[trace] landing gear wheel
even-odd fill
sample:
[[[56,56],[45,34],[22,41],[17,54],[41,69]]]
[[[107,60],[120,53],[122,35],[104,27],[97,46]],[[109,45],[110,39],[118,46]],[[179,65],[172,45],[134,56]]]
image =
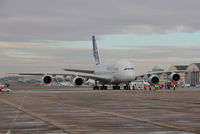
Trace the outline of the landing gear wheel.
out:
[[[128,85],[124,86],[124,90],[130,90],[130,86],[127,84]]]
[[[128,90],[128,86],[124,86],[124,90]]]
[[[95,86],[94,85],[93,90],[99,90],[99,86]]]
[[[101,86],[100,85],[100,90],[107,90],[107,86],[103,86],[105,85]]]
[[[116,86],[118,85],[114,86],[113,85],[113,90],[120,90],[120,86]]]

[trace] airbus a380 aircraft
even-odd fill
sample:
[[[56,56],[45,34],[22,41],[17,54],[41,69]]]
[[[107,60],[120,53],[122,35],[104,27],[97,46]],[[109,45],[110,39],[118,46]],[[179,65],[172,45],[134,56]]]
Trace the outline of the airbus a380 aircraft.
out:
[[[63,73],[65,74],[48,73],[18,73],[16,74],[23,75],[38,75],[43,76],[42,79],[44,83],[48,84],[52,82],[53,81],[53,77],[57,75],[62,75],[73,82],[74,85],[81,85],[88,80],[91,79],[95,80],[95,83],[93,89],[107,89],[106,85],[110,84],[113,85],[113,89],[120,89],[119,83],[120,84],[126,84],[126,86],[124,86],[124,89],[130,89],[129,83],[138,79],[139,78],[146,78],[150,84],[158,84],[159,82],[159,75],[164,73],[168,75],[169,80],[173,81],[174,82],[179,80],[180,79],[180,75],[176,72],[169,71],[165,72],[164,71],[160,72],[151,72],[137,75],[133,66],[128,60],[120,60],[116,62],[106,63],[101,63],[101,61],[99,53],[96,42],[95,36],[92,37],[93,43],[93,54],[96,64],[96,66],[94,70],[86,70],[68,69],[64,69],[65,71],[76,72],[76,73],[72,74]],[[98,86],[98,82],[100,85],[102,86]],[[78,73],[82,73],[80,74],[76,74]]]

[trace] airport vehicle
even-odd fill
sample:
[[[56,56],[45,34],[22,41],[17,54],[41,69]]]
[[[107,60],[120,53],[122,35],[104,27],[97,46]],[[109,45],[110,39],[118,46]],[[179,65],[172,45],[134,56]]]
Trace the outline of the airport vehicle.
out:
[[[0,92],[11,92],[11,89],[5,88],[3,88],[3,90],[2,88]]]
[[[0,92],[11,92],[11,90],[9,88],[8,90],[9,84],[3,84],[5,85],[0,84]]]
[[[200,84],[198,84],[194,87],[199,88],[200,88]]]
[[[106,85],[110,84],[113,85],[113,89],[120,89],[119,83],[120,84],[125,84],[124,89],[130,89],[130,83],[141,78],[147,80],[149,84],[158,84],[159,82],[159,75],[164,73],[168,75],[169,80],[173,81],[174,82],[178,81],[180,78],[180,76],[177,71],[170,71],[150,72],[142,74],[137,75],[134,66],[127,60],[120,60],[115,62],[107,63],[101,63],[100,55],[98,50],[97,47],[95,36],[92,36],[93,48],[93,54],[96,64],[95,70],[64,69],[64,71],[73,72],[77,72],[68,74],[66,73],[61,74],[51,73],[18,73],[16,74],[23,75],[38,75],[42,76],[42,79],[44,83],[48,84],[52,82],[54,77],[57,75],[61,75],[64,77],[70,77],[71,81],[74,85],[82,85],[82,84],[90,79],[95,80],[95,82],[93,88],[94,90],[103,89],[107,89]],[[97,86],[100,85],[102,86]]]
[[[183,86],[189,88],[191,85],[190,84],[186,84]]]
[[[1,89],[2,88],[6,88],[9,87],[9,84],[7,83],[5,84],[0,84]]]
[[[143,84],[149,86],[150,85],[149,82],[147,82],[143,80]]]

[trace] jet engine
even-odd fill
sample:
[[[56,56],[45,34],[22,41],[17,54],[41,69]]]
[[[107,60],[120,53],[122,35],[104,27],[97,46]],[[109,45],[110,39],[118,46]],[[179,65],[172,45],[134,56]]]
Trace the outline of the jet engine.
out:
[[[152,75],[148,78],[148,82],[151,84],[158,84],[159,83],[159,79],[158,76],[154,75]]]
[[[87,79],[82,77],[74,77],[72,81],[73,85],[77,85],[80,86],[85,82],[89,79]]]
[[[176,73],[172,73],[172,74],[168,76],[168,78],[170,81],[175,82],[180,80],[180,75]]]
[[[50,84],[51,83],[53,79],[52,76],[48,75],[46,75],[42,77],[42,81],[46,84]]]

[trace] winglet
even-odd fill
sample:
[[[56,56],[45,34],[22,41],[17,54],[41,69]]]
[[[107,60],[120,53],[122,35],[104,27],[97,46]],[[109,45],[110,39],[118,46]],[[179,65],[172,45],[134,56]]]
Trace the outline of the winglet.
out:
[[[97,46],[95,36],[92,36],[93,46],[93,55],[95,59],[96,65],[99,65],[101,62],[99,52],[97,48]]]

